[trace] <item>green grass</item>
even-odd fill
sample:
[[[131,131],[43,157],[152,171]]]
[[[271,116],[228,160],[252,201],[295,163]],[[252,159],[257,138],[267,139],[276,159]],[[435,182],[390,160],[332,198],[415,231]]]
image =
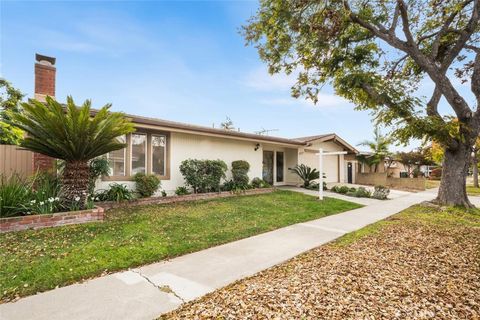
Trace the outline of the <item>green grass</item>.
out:
[[[141,206],[108,211],[106,222],[10,233],[0,235],[0,290],[3,301],[19,296],[23,296],[65,285],[104,273],[129,268],[177,256],[293,224],[314,219],[360,207],[360,205],[328,197],[322,202],[317,201],[314,197],[299,193],[287,191],[277,191],[270,194],[246,196],[178,204]]]
[[[467,185],[466,190],[467,188],[467,194],[470,195],[475,196],[479,196],[480,194],[480,188],[477,188],[472,185]]]
[[[426,180],[426,189],[429,189],[436,188],[440,186],[440,180]]]
[[[426,225],[434,226],[436,229],[441,228],[447,229],[464,226],[480,228],[480,209],[467,209],[459,207],[452,207],[438,208],[419,205],[415,205],[389,218],[380,221],[353,232],[347,234],[331,243],[335,246],[345,246],[360,240],[365,237],[381,235],[383,229],[391,225],[398,224],[406,226],[419,223]]]

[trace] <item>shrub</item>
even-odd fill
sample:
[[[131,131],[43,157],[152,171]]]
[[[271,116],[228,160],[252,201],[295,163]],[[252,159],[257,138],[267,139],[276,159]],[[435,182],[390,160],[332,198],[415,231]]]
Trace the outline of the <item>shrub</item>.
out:
[[[249,163],[246,161],[242,160],[232,161],[232,178],[236,188],[247,188],[249,183],[248,170],[249,172],[250,167]]]
[[[25,212],[25,205],[30,201],[31,191],[31,186],[22,178],[19,175],[15,174],[8,178],[2,175],[0,177],[0,217],[9,217],[21,214]]]
[[[95,184],[98,178],[102,176],[108,176],[110,172],[110,169],[108,159],[104,156],[92,159],[89,163],[89,182],[88,191],[90,195],[94,195]]]
[[[146,175],[143,173],[138,173],[134,175],[135,187],[137,193],[138,193],[140,197],[144,198],[145,197],[150,197],[155,194],[155,193],[159,188],[161,183],[159,178],[155,175],[152,174]]]
[[[183,186],[180,186],[176,188],[175,193],[177,195],[186,195],[190,194],[190,193],[187,188]]]
[[[62,208],[60,200],[61,196],[61,184],[60,180],[56,175],[46,172],[39,172],[32,178],[32,191],[30,200],[27,205],[27,211],[37,214],[48,214],[60,211]]]
[[[350,191],[351,191],[349,187],[347,186],[342,186],[338,187],[336,192],[340,193],[341,194],[346,194]]]
[[[386,187],[381,185],[377,185],[376,187],[375,185],[374,191],[371,197],[377,199],[381,200],[385,200],[387,199],[390,192],[390,189]]]
[[[356,190],[355,195],[355,197],[366,198],[370,198],[371,194],[371,192],[365,188],[364,187],[360,187]]]
[[[255,177],[251,182],[251,186],[254,188],[269,188],[272,186],[269,183],[262,179],[257,177]]]
[[[104,190],[97,193],[95,198],[99,201],[114,201],[118,202],[135,199],[134,198],[133,193],[129,190],[128,189],[126,185],[115,183],[114,183],[110,185],[108,190]]]
[[[311,190],[319,190],[319,183],[315,182],[313,182],[308,185],[310,186],[305,187],[306,189]],[[326,182],[323,182],[323,190],[328,190]]]
[[[188,159],[183,161],[180,166],[180,171],[184,177],[187,185],[192,187],[195,193],[201,193],[215,191],[220,191],[220,181],[225,178],[225,173],[227,169],[227,166],[223,160],[208,160]]]

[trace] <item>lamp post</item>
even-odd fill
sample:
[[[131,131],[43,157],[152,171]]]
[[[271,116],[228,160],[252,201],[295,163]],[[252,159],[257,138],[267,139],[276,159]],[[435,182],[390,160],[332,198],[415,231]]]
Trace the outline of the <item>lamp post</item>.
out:
[[[322,148],[320,148],[318,153],[315,155],[319,156],[319,200],[323,200],[323,158],[324,156],[341,155],[347,154],[347,152],[346,151],[332,152],[324,152]]]

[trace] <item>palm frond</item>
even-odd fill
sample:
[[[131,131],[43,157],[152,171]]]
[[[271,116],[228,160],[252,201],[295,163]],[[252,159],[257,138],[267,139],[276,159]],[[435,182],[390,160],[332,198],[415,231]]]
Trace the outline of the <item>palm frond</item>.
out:
[[[95,115],[91,117],[91,103],[88,99],[78,108],[71,97],[67,98],[66,108],[48,96],[45,103],[34,100],[22,104],[23,112],[14,115],[11,120],[11,124],[25,131],[27,135],[20,145],[26,148],[51,157],[68,161],[85,161],[118,149],[124,148],[125,144],[118,142],[117,137],[133,132],[135,126],[121,113],[108,111],[111,105],[105,105]]]

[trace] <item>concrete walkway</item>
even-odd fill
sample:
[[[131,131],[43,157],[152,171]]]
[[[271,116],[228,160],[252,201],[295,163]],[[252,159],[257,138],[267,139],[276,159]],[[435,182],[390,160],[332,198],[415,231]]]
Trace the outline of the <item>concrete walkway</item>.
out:
[[[437,190],[409,194],[392,200],[375,203],[362,208],[287,227],[166,261],[94,279],[81,284],[76,284],[24,298],[14,302],[0,305],[0,319],[9,320],[46,319],[50,320],[61,319],[153,319],[164,313],[176,308],[184,302],[194,299],[243,278],[285,261],[301,253],[331,241],[347,233],[358,229],[394,214],[414,204],[433,199]]]

